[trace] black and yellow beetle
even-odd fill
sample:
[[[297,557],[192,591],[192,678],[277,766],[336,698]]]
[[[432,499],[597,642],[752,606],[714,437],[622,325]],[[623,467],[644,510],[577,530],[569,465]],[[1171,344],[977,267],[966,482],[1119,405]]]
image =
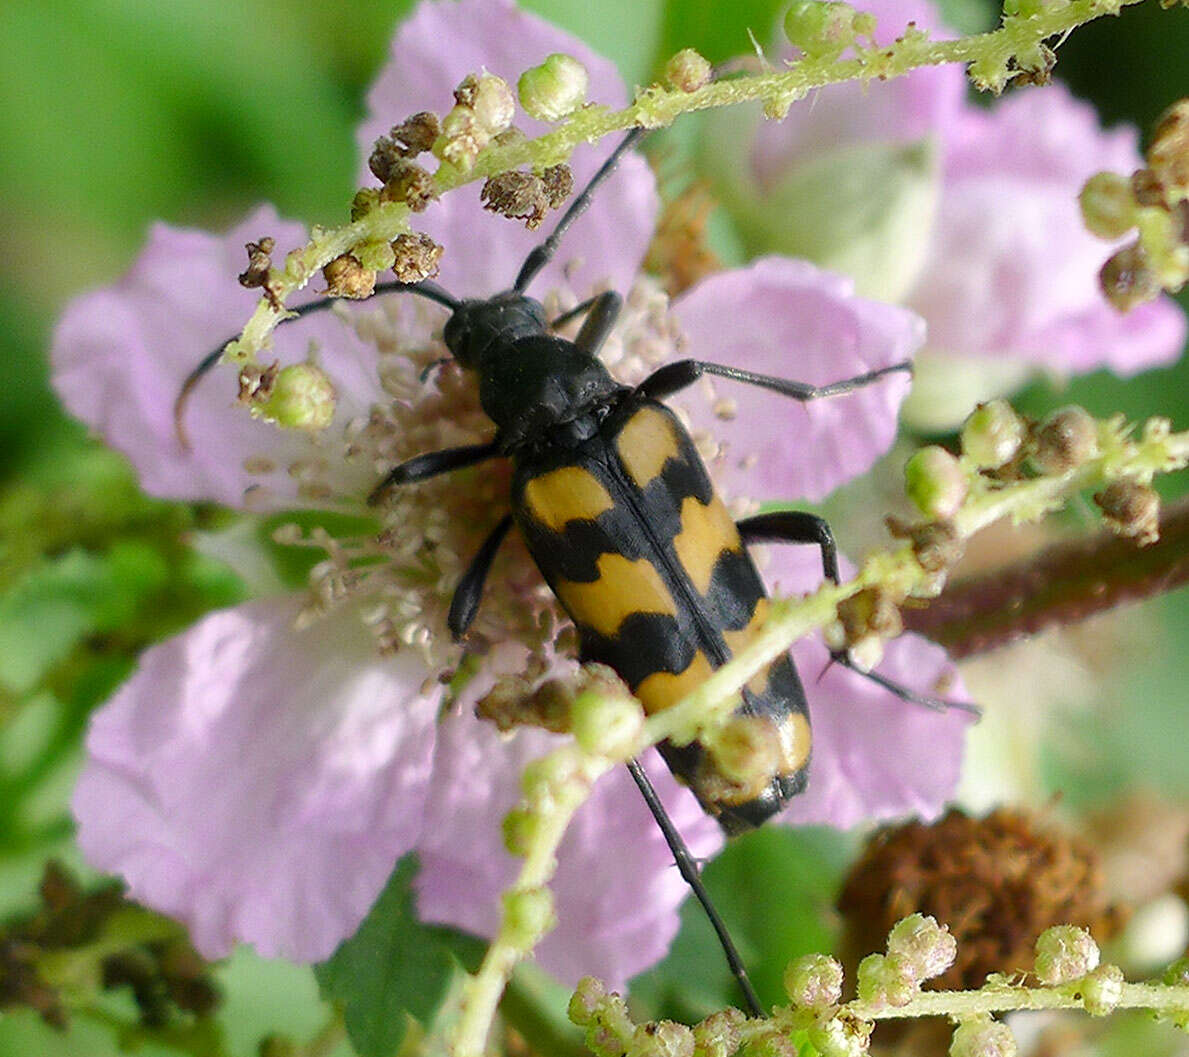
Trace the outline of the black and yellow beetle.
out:
[[[386,285],[430,299],[451,311],[442,337],[455,360],[478,375],[481,406],[496,426],[490,442],[428,453],[394,467],[369,497],[375,503],[389,489],[503,456],[513,461],[511,510],[484,541],[453,596],[448,621],[453,636],[462,638],[478,610],[484,582],[500,545],[515,521],[547,582],[578,629],[583,660],[605,663],[621,676],[651,714],[670,707],[733,656],[764,621],[767,594],[745,545],[763,540],[814,544],[820,548],[826,577],[838,581],[837,553],[829,525],[820,517],[799,511],[763,514],[734,523],[717,493],[686,429],[661,401],[707,373],[755,385],[804,401],[847,392],[911,367],[904,362],[820,388],[702,361],[684,360],[662,367],[635,388],[616,383],[596,357],[622,306],[615,291],[599,294],[551,322],[525,289],[554,254],[561,238],[643,129],[630,132],[567,210],[548,239],[531,252],[511,289],[487,299],[458,300],[432,282]],[[730,835],[761,825],[805,787],[811,740],[806,694],[788,655],[777,658],[744,688],[738,715],[754,718],[770,734],[774,764],[762,783],[742,787],[719,772],[711,756],[698,745],[658,747],[669,766]],[[641,767],[629,765],[687,880],[706,909],[754,1013],[761,1010],[739,958],[698,877],[698,872]],[[557,326],[586,314],[574,341],[556,335]],[[893,691],[934,708],[940,703],[871,676]],[[193,371],[183,393],[219,358],[216,351]],[[322,302],[299,309],[300,315],[328,304]]]

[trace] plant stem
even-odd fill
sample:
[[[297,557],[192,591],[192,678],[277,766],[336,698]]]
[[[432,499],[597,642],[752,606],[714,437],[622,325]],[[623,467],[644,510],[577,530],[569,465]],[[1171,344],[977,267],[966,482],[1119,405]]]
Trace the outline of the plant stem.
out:
[[[945,647],[953,660],[984,653],[1050,627],[1074,624],[1103,611],[1170,591],[1189,581],[1189,499],[1182,499],[1162,513],[1159,541],[1144,548],[1107,530],[1086,538],[1060,542],[1023,561],[953,583],[923,608],[903,611],[905,629],[920,633]]]

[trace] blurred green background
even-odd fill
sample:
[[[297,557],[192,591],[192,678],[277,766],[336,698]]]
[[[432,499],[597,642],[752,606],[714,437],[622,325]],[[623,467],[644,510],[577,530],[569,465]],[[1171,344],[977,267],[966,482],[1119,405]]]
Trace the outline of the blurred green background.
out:
[[[30,908],[43,862],[52,854],[77,866],[65,808],[87,714],[126,675],[139,648],[244,595],[235,576],[188,546],[192,532],[222,523],[221,511],[147,500],[119,458],[105,451],[59,409],[47,381],[46,353],[55,316],[73,294],[117,278],[135,256],[151,220],[219,229],[263,199],[309,222],[338,223],[351,197],[356,164],[353,134],[365,90],[386,55],[391,28],[410,4],[385,0],[315,5],[292,0],[55,1],[1,0],[0,16],[0,222],[8,249],[0,268],[0,643],[0,915]],[[1185,656],[1189,656],[1189,603],[1174,596],[1148,604],[1110,636],[1113,663],[1094,675],[1105,707],[1075,714],[1053,746],[1035,750],[1040,780],[1029,788],[1040,800],[1059,789],[1073,808],[1102,802],[1141,782],[1177,803],[1186,800]],[[720,897],[739,922],[762,988],[775,1000],[782,957],[830,945],[833,925],[827,910],[854,844],[849,836],[781,831],[742,840],[710,870]],[[714,61],[749,50],[748,26],[764,39],[780,5],[773,0],[603,0],[532,0],[523,5],[576,33],[616,60],[628,84],[647,83],[675,49],[694,45]],[[1128,120],[1144,128],[1188,87],[1189,17],[1148,3],[1079,31],[1061,47],[1058,71],[1111,122]],[[244,956],[224,968],[226,1053],[248,1054],[263,1031],[283,1027],[299,1038],[313,1034],[326,1016],[309,971]],[[1097,413],[1164,414],[1189,427],[1189,363],[1124,382],[1105,374],[1078,380],[1064,391],[1039,383],[1022,395],[1019,406],[1035,413],[1075,400]],[[640,996],[660,1007],[679,996],[693,1013],[731,996],[702,921],[691,912],[674,957],[640,984]],[[99,1019],[81,1019],[63,1036],[23,1012],[0,1021],[0,1055],[115,1053],[117,1033]],[[982,0],[948,0],[949,21],[968,31],[989,26],[996,10]],[[981,759],[999,767],[1007,750],[988,734]],[[1187,491],[1184,480],[1168,483],[1169,495]]]

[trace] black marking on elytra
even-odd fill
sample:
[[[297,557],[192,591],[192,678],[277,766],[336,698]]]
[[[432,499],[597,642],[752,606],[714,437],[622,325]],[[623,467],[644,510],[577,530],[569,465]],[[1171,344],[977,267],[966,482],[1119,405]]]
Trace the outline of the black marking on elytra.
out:
[[[681,673],[689,667],[698,651],[698,644],[691,628],[681,624],[671,615],[651,613],[634,613],[626,616],[616,636],[605,636],[583,624],[578,624],[583,662],[601,662],[613,668],[633,691],[649,676],[657,672]]]

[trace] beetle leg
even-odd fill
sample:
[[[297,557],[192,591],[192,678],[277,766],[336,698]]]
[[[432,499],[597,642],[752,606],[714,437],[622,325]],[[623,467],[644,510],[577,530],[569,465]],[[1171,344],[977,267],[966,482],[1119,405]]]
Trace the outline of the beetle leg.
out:
[[[647,775],[636,759],[630,759],[627,763],[628,768],[642,794],[674,857],[678,870],[702,906],[718,938],[732,973],[736,977],[753,1017],[764,1017],[765,1013],[751,983],[744,965],[726,927],[703,884],[697,865],[683,839],[673,823]]]
[[[556,329],[585,312],[586,317],[574,343],[580,350],[594,357],[614,326],[622,306],[622,297],[616,291],[606,291],[580,303],[550,322],[550,329]]]
[[[637,387],[637,393],[651,399],[662,400],[688,386],[705,374],[711,374],[765,388],[803,402],[853,391],[877,381],[890,373],[903,371],[911,373],[913,365],[908,361],[881,368],[861,375],[820,386],[783,379],[705,361],[683,360],[661,367]]]
[[[416,456],[394,467],[369,495],[367,501],[369,505],[377,505],[390,487],[418,482],[443,473],[473,465],[500,454],[497,439],[485,444],[464,446],[436,451]]]
[[[775,542],[815,544],[820,546],[824,576],[834,584],[840,583],[837,547],[829,523],[821,516],[801,511],[782,511],[756,515],[742,520],[736,524],[744,544]]]
[[[492,530],[478,551],[454,592],[448,616],[447,625],[456,643],[461,639],[475,618],[480,604],[484,584],[495,557],[512,523],[512,516],[508,513]]]
[[[823,569],[826,578],[836,584],[840,582],[836,544],[828,522],[820,516],[801,511],[783,511],[758,515],[741,520],[737,526],[744,544],[771,542],[817,544],[821,550]],[[903,700],[937,711],[957,709],[981,716],[981,709],[970,703],[949,701],[930,695],[919,693],[874,671],[868,671],[857,666],[847,650],[831,650],[831,660],[865,677]]]

